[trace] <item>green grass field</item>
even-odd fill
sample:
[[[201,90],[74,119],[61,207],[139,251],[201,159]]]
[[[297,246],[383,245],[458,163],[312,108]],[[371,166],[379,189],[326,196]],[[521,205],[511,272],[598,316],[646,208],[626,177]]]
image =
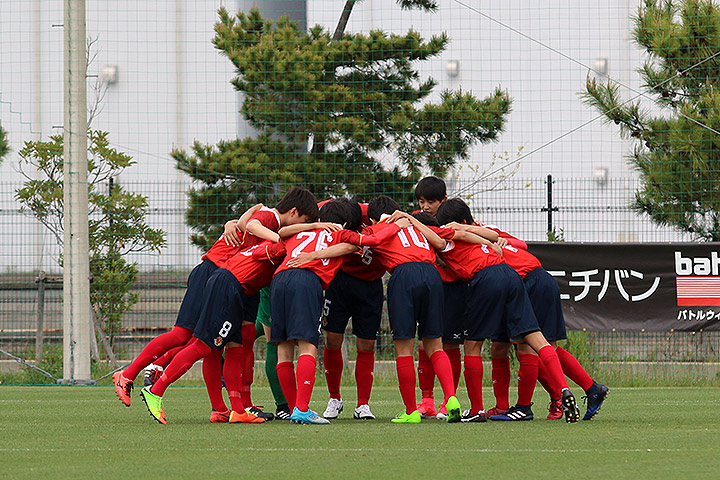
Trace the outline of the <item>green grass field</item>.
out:
[[[388,421],[402,409],[398,390],[391,387],[375,387],[371,404],[378,419],[374,421],[352,420],[352,388],[344,388],[346,411],[329,426],[302,426],[279,421],[258,425],[208,423],[209,404],[203,387],[171,387],[164,398],[169,425],[161,425],[152,420],[135,390],[131,408],[122,407],[111,387],[0,387],[0,478],[99,478],[146,479],[185,478],[412,478],[490,478],[494,479],[579,478],[718,478],[720,474],[720,391],[716,388],[614,388],[599,415],[592,421],[575,424],[545,420],[547,395],[536,392],[535,421],[518,423],[451,424],[429,419],[418,425],[395,425]],[[316,389],[311,408],[323,412],[326,398],[323,386]],[[269,388],[255,388],[255,402],[272,405]],[[467,400],[462,390],[458,398]]]

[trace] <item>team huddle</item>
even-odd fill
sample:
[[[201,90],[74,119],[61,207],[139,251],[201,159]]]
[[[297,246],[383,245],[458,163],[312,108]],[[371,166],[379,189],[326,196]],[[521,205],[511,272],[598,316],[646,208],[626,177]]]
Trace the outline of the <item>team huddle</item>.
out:
[[[344,197],[318,203],[311,192],[294,186],[273,209],[258,204],[225,226],[225,231],[191,273],[174,329],[153,339],[126,369],[113,373],[116,395],[128,407],[135,378],[145,369],[145,385],[139,393],[150,413],[161,424],[167,423],[162,399],[166,389],[200,360],[211,405],[210,422],[262,423],[276,418],[302,424],[327,424],[344,410],[340,389],[343,367],[342,344],[350,318],[357,348],[355,368],[357,403],[352,416],[357,419],[376,419],[370,408],[376,340],[380,327],[384,297],[383,276],[390,273],[386,294],[388,316],[395,349],[397,376],[404,409],[392,423],[418,423],[432,417],[456,423],[533,420],[532,397],[538,380],[550,396],[548,419],[562,419],[571,424],[581,419],[576,399],[568,387],[566,376],[582,388],[588,399],[583,421],[595,417],[610,389],[594,381],[572,354],[555,343],[567,338],[557,283],[527,249],[527,244],[494,226],[475,222],[466,203],[459,198],[447,199],[445,183],[437,177],[425,177],[414,190],[421,209],[410,216],[391,197],[380,196],[363,205]],[[263,334],[267,340],[265,369],[277,407],[274,415],[254,405],[251,394],[254,364],[253,342]],[[320,340],[324,329],[323,363],[330,397],[322,417],[309,408],[315,381]],[[482,388],[483,374],[482,347],[486,339],[490,341],[495,406],[485,411]],[[517,405],[509,406],[510,348],[514,344],[519,365]],[[456,393],[463,372],[470,407],[463,411]],[[436,406],[433,390],[436,376],[442,390],[442,402]],[[415,360],[416,336],[419,340],[417,378]],[[230,409],[223,398],[223,385],[228,393]],[[418,382],[423,398],[418,404],[416,388]]]

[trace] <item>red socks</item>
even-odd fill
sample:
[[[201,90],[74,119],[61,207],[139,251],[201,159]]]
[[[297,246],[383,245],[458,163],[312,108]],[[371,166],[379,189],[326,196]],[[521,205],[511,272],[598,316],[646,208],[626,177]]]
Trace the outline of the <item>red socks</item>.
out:
[[[371,393],[374,377],[374,351],[366,351],[358,350],[355,371],[355,377],[357,388],[357,395],[358,397],[357,406],[368,404]]]
[[[518,376],[518,399],[517,404],[525,406],[531,404],[534,391],[538,376],[538,358],[536,355],[524,353],[517,353],[517,357],[520,365]]]
[[[244,404],[249,407],[253,405],[251,397],[251,386],[253,382],[254,356],[254,351],[253,347],[256,337],[256,327],[254,323],[242,323],[241,330],[242,346],[240,364],[239,364],[241,375],[241,387],[240,392]]]
[[[246,404],[241,393],[243,382],[241,367],[244,347],[239,347],[225,348],[225,358],[223,366],[223,377],[225,381],[225,385],[231,404],[232,410],[242,414],[246,406],[252,406]]]
[[[422,394],[422,398],[433,398],[435,375],[431,361],[423,349],[418,349],[418,381]]]
[[[208,356],[212,353],[212,349],[200,341],[196,340],[191,344],[180,352],[173,360],[155,384],[151,387],[151,393],[159,396],[163,396],[168,386],[179,378],[190,369],[195,362],[201,358]]]
[[[191,338],[185,345],[174,347],[158,358],[152,362],[155,365],[165,368],[171,362],[175,355],[192,342]]]
[[[211,404],[212,408],[217,411],[226,411],[227,407],[223,398],[222,391],[222,353],[220,350],[212,349],[211,353],[204,358],[202,368],[203,377]]]
[[[297,382],[296,407],[300,410],[304,412],[309,410],[309,405],[315,381],[317,364],[316,358],[312,355],[308,354],[304,354],[299,356],[297,363]]]
[[[192,331],[182,327],[175,326],[171,331],[160,335],[153,339],[148,344],[128,367],[123,371],[123,376],[130,380],[134,381],[141,370],[147,366],[170,349],[174,347],[185,345],[192,336]]]
[[[449,359],[451,364],[455,390],[457,391],[462,370],[462,364],[461,353],[459,348],[452,348],[445,351]]]
[[[341,399],[340,388],[343,366],[342,348],[331,350],[325,347],[323,353],[323,359],[325,370],[325,375],[330,398]]]
[[[431,355],[430,360],[436,375],[437,376],[444,394],[444,402],[445,404],[450,396],[455,396],[456,392],[454,386],[454,382],[452,368],[450,361],[447,354],[444,350],[439,350]]]
[[[569,387],[568,386],[558,356],[554,348],[550,345],[543,346],[538,353],[540,359],[544,364],[547,369],[549,375],[554,381],[560,389],[561,391]]]
[[[406,408],[406,413],[410,414],[417,409],[415,390],[416,386],[414,360],[412,356],[400,356],[396,358],[396,366],[400,393]]]
[[[492,378],[493,390],[496,401],[496,405],[499,409],[506,410],[509,408],[509,389],[511,372],[510,371],[510,360],[508,356],[503,357],[491,357],[492,369]]]
[[[550,396],[551,400],[561,400],[561,390],[557,386],[549,375],[548,371],[543,362],[538,362],[538,380]]]
[[[594,383],[593,379],[589,375],[586,371],[572,354],[561,347],[559,347],[555,350],[557,354],[564,372],[572,381],[579,385],[582,389],[586,391],[590,389]]]
[[[484,410],[483,403],[482,381],[483,375],[483,365],[481,356],[473,356],[465,355],[464,364],[465,362],[465,370],[464,374],[469,398],[471,403],[471,413],[477,413],[482,410]]]
[[[288,404],[290,411],[292,411],[296,405],[297,391],[297,386],[293,363],[291,362],[278,362],[276,368],[280,385],[284,396]]]

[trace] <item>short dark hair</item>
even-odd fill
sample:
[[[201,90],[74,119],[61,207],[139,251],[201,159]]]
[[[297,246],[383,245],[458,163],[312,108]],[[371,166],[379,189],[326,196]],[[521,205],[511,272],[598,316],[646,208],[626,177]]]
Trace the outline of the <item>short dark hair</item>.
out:
[[[310,222],[316,221],[318,217],[318,212],[317,201],[314,195],[309,190],[298,187],[292,187],[277,204],[275,208],[280,214],[285,213],[293,208],[297,209],[299,215],[307,215]]]
[[[429,176],[420,180],[416,186],[414,193],[417,200],[421,198],[432,201],[433,200],[442,201],[446,196],[446,185],[443,180],[435,176]]]
[[[466,203],[461,198],[452,198],[442,203],[439,208],[436,216],[439,222],[443,225],[452,222],[473,224],[474,222],[470,209]]]
[[[324,204],[319,211],[319,220],[323,222],[329,222],[343,225],[347,223],[349,215],[349,208],[344,204],[336,200],[332,200]]]
[[[362,210],[359,204],[355,200],[345,197],[339,197],[336,201],[346,206],[349,215],[345,228],[349,230],[359,231],[362,223]]]
[[[439,227],[440,225],[436,217],[435,217],[429,213],[425,212],[418,212],[413,214],[413,217],[425,225]]]
[[[367,214],[369,219],[379,221],[383,214],[391,214],[395,211],[400,209],[399,203],[384,194],[373,199],[369,202]]]

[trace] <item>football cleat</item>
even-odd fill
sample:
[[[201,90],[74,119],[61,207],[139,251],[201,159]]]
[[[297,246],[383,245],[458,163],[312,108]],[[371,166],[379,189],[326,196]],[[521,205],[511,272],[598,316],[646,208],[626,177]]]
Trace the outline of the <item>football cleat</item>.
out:
[[[438,409],[438,411],[435,417],[435,419],[443,421],[447,420],[448,416],[448,412],[447,409],[445,405],[441,405]]]
[[[568,423],[574,423],[578,422],[579,418],[579,411],[577,405],[576,399],[572,393],[569,389],[562,390],[562,395],[561,400],[565,415],[566,421]]]
[[[143,375],[144,382],[144,386],[150,386],[154,385],[157,380],[159,379],[163,372],[163,367],[151,364],[144,370],[144,377]]]
[[[230,414],[229,419],[229,423],[265,423],[266,419],[258,416],[251,412],[250,408],[246,408],[243,412],[239,413],[239,412],[233,410]]]
[[[328,420],[317,415],[317,413],[309,409],[306,411],[301,411],[295,406],[289,420],[293,423],[298,424],[325,425],[330,423]]]
[[[490,420],[495,421],[530,421],[534,419],[534,417],[531,408],[532,404],[526,406],[516,405],[509,408],[504,414],[494,415],[489,417]]]
[[[330,398],[328,402],[327,407],[323,413],[323,417],[327,419],[336,419],[343,410],[343,401],[340,399]]]
[[[547,418],[549,420],[555,420],[563,418],[564,412],[562,402],[560,399],[556,400],[551,399],[548,408],[549,412]]]
[[[133,381],[128,379],[123,376],[124,371],[116,371],[112,376],[114,382],[115,390],[116,395],[123,404],[128,407],[131,405],[131,399],[130,395],[133,388]]]
[[[162,401],[162,397],[154,394],[150,391],[150,387],[144,387],[139,393],[152,417],[158,422],[165,425],[167,423],[164,412]]]
[[[447,412],[447,417],[446,419],[448,423],[455,423],[460,422],[462,416],[462,412],[460,403],[456,396],[452,396],[448,398],[446,403],[445,408]]]
[[[230,410],[222,411],[211,410],[210,421],[212,423],[228,423],[231,412]]]
[[[261,406],[252,406],[245,409],[248,411],[258,417],[265,419],[265,421],[272,421],[274,418],[274,414],[271,412],[264,412],[261,408]]]
[[[278,406],[275,413],[275,418],[279,420],[290,420],[291,413],[288,404],[283,404],[285,405]]]
[[[592,387],[586,392],[587,396],[585,397],[587,406],[587,411],[582,420],[591,420],[599,411],[609,392],[609,388],[605,385],[594,382]]]
[[[502,409],[496,406],[486,411],[486,415],[488,419],[492,416],[497,415],[501,415],[506,413],[508,409]]]
[[[417,409],[410,414],[403,412],[391,420],[392,423],[410,423],[415,424],[421,422],[421,415]]]
[[[486,413],[482,410],[477,413],[473,414],[470,410],[465,410],[460,420],[463,423],[483,423],[487,421]]]
[[[353,419],[374,419],[376,418],[370,409],[369,405],[364,404],[355,408],[353,415]]]
[[[422,418],[433,418],[437,415],[437,411],[435,405],[434,398],[423,397],[421,403],[417,405],[418,410]]]

